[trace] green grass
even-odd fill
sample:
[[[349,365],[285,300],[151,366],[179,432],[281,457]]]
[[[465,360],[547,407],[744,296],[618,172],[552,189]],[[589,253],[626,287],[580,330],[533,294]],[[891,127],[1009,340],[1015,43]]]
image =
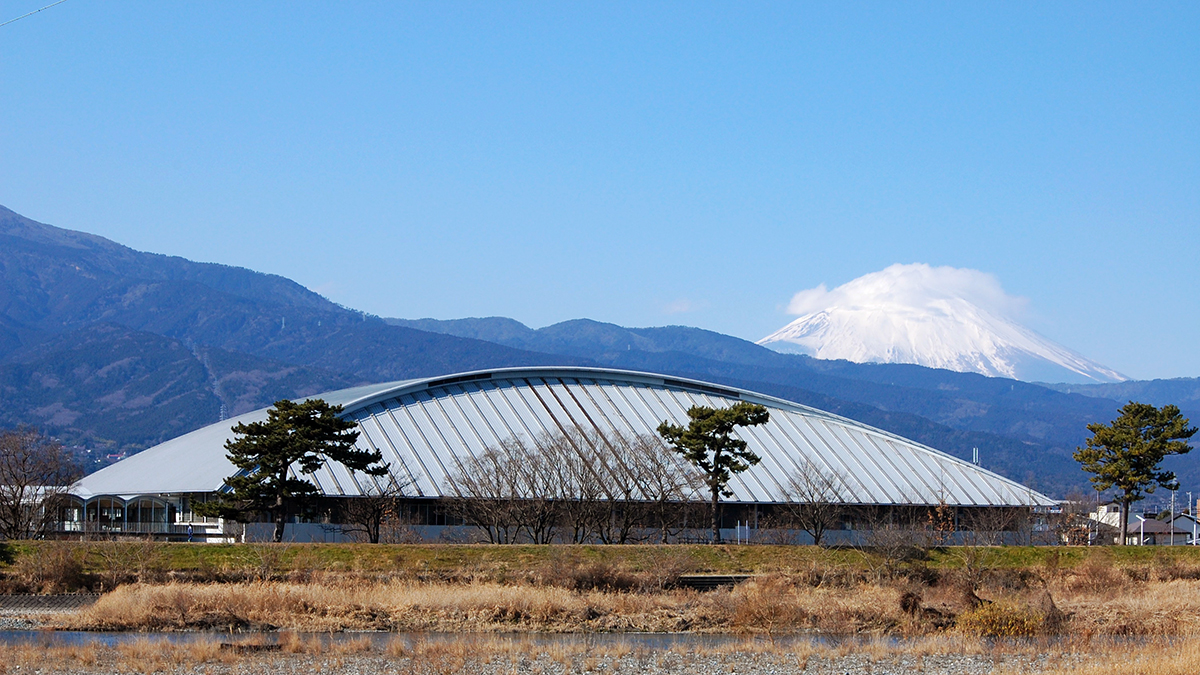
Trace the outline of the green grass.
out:
[[[702,574],[802,573],[816,569],[871,570],[881,562],[874,553],[845,548],[820,548],[811,546],[661,545],[480,545],[434,544],[404,545],[332,544],[211,544],[115,542],[18,542],[0,545],[0,570],[17,563],[21,557],[40,556],[47,547],[72,547],[82,558],[85,572],[101,574],[118,565],[128,566],[152,557],[156,569],[179,572],[202,572],[268,569],[381,573],[396,572],[437,575],[496,577],[557,564],[605,564],[635,572],[644,571],[668,562]],[[931,549],[919,564],[935,569],[958,569],[970,563],[993,569],[1072,568],[1094,558],[1121,568],[1178,563],[1200,564],[1200,547],[1007,547],[943,547]]]

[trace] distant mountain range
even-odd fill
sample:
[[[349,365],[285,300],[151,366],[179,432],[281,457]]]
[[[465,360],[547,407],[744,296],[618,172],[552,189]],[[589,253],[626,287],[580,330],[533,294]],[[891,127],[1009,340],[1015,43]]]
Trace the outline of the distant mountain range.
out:
[[[738,338],[690,327],[628,328],[582,319],[535,330],[511,319],[410,320],[378,318],[341,307],[287,279],[243,269],[138,252],[102,238],[40,224],[0,207],[0,426],[31,424],[44,428],[93,458],[137,450],[220,419],[291,397],[367,383],[479,369],[526,365],[599,365],[694,377],[754,390],[822,408],[917,440],[968,460],[977,446],[985,467],[1056,495],[1087,483],[1069,453],[1086,438],[1086,423],[1110,420],[1127,397],[1163,398],[1200,420],[1200,379],[1052,387],[912,365],[861,364],[780,353]],[[1172,460],[1186,485],[1200,485],[1200,463],[1190,456]]]
[[[536,364],[578,363],[582,360],[527,352],[495,344],[388,325],[381,319],[343,308],[287,279],[244,269],[139,252],[97,236],[39,224],[0,206],[0,426],[34,424],[99,455],[133,451],[216,420],[268,405],[275,400],[358,384],[440,374],[463,369]]]
[[[757,343],[781,352],[804,354],[824,359],[844,359],[860,363],[903,363],[1038,382],[1102,383],[1123,381],[1128,378],[1034,332],[1003,314],[1004,306],[1012,303],[992,276],[974,270],[898,264],[854,280],[831,291],[820,288],[798,294],[789,308],[802,316]]]

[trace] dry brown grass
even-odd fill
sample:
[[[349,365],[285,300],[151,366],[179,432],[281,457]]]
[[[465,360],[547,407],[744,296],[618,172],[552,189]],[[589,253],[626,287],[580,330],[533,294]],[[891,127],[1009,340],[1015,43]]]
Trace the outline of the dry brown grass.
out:
[[[83,552],[76,547],[68,546],[48,546],[41,550],[39,555],[26,555],[18,557],[16,561],[8,570],[4,580],[5,592],[34,593],[64,593],[74,591],[85,586],[86,581],[83,564]]]
[[[565,571],[556,575],[542,568],[535,574],[514,574],[504,583],[465,574],[450,580],[411,577],[369,580],[352,573],[307,572],[282,579],[217,584],[180,582],[124,585],[76,615],[62,619],[59,627],[120,630],[284,630],[314,632],[349,630],[491,632],[535,631],[548,632],[730,632],[762,635],[772,641],[779,635],[810,630],[838,634],[885,634],[909,637],[953,633],[969,636],[1187,636],[1200,634],[1200,568],[1177,556],[1164,554],[1134,564],[1113,562],[1121,553],[1100,551],[1069,568],[1055,563],[1026,569],[993,569],[972,577],[955,570],[932,571],[921,566],[904,575],[882,580],[859,574],[769,573],[731,589],[702,593],[637,582],[624,569],[560,555]],[[308,646],[285,647],[299,652]]]
[[[88,670],[147,673],[184,669],[197,664],[214,663],[230,664],[240,659],[235,653],[221,650],[218,642],[207,640],[179,644],[141,639],[122,644],[115,648],[106,647],[96,643],[79,645],[50,646],[29,644],[0,646],[0,673],[13,672],[77,672]]]
[[[770,577],[708,594],[678,589],[653,593],[626,593],[596,590],[580,591],[551,586],[514,586],[491,583],[448,584],[407,581],[353,585],[268,582],[228,584],[138,584],[122,586],[87,609],[62,620],[60,627],[92,630],[277,629],[320,632],[355,629],[399,631],[404,630],[606,632],[744,631],[772,634],[806,628],[841,633],[869,631],[894,632],[907,619],[900,611],[896,589],[867,584],[849,588],[814,588],[779,577]]]
[[[1093,592],[1074,592],[1066,589],[1054,596],[1060,608],[1070,616],[1070,631],[1074,633],[1123,636],[1192,635],[1200,632],[1200,581],[1176,580],[1163,582],[1134,582],[1121,584],[1117,589],[1106,588]]]
[[[1153,641],[1143,645],[1114,647],[1094,651],[1074,664],[1063,667],[1051,666],[1044,670],[1038,671],[1040,675],[1110,675],[1117,673],[1124,675],[1194,675],[1200,671],[1200,645],[1193,641],[1179,641],[1172,643]],[[1014,675],[1030,672],[1026,670],[1001,669],[997,675]]]
[[[922,587],[861,583],[847,587],[812,586],[788,577],[773,575],[750,581],[729,590],[704,593],[683,590],[637,593],[489,583],[435,583],[404,581],[371,584],[262,582],[223,584],[138,584],[122,586],[87,609],[61,620],[60,628],[119,630],[182,630],[186,629],[328,631],[346,630],[507,632],[514,631],[571,632],[748,632],[771,636],[805,630],[844,634],[879,633],[919,637],[952,628],[969,635],[1009,637],[1062,634],[1092,636],[1194,635],[1200,633],[1200,580],[1114,582],[1115,588],[1068,577],[1032,588],[980,588],[985,604],[974,609],[961,591],[950,586]],[[903,594],[908,594],[909,610],[901,610]]]

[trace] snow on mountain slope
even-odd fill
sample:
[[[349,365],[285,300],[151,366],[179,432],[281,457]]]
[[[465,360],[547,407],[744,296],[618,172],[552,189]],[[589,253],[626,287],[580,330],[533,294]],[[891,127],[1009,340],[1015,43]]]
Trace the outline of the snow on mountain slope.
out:
[[[861,277],[829,291],[823,285],[795,294],[788,309],[800,317],[757,343],[781,352],[806,354],[823,359],[843,359],[855,362],[903,363],[1031,381],[1056,382],[1113,382],[1128,379],[1117,372],[1092,361],[1028,329],[1011,318],[1019,313],[1025,300],[1007,295],[993,276],[975,270],[917,264],[898,264]]]

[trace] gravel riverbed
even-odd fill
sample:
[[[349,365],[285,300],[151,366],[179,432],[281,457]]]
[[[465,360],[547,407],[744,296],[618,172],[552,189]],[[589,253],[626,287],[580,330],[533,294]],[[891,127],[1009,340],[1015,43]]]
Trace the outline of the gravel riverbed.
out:
[[[77,673],[86,674],[144,672],[179,674],[232,675],[259,673],[298,675],[440,675],[452,673],[470,675],[559,675],[588,674],[673,675],[710,674],[781,675],[785,674],[826,675],[978,675],[993,673],[1038,673],[1050,659],[1057,668],[1067,664],[1042,656],[939,655],[876,657],[861,654],[798,657],[794,655],[732,652],[721,654],[691,654],[672,651],[643,653],[620,656],[578,654],[563,658],[546,655],[511,657],[391,657],[364,654],[350,655],[267,654],[241,657],[233,661],[210,661],[202,663],[165,663],[143,657],[135,661],[113,650],[103,650],[94,663],[10,665],[4,673]]]

